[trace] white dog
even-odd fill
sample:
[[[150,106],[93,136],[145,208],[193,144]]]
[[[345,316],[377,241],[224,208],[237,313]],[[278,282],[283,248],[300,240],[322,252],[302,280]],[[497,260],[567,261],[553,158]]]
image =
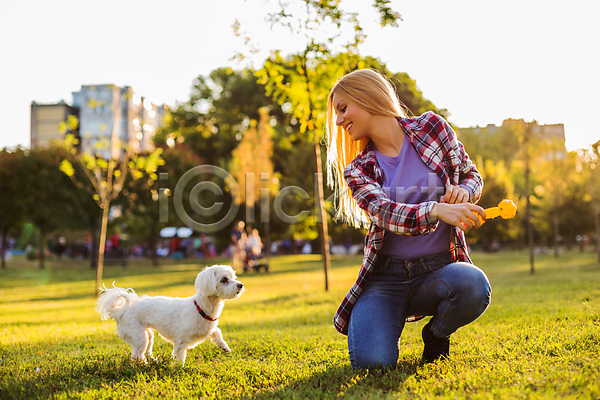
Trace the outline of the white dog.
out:
[[[116,321],[118,334],[132,349],[132,358],[144,361],[146,356],[151,357],[154,337],[152,329],[156,330],[162,338],[174,344],[173,357],[183,364],[185,360],[187,351],[210,337],[212,342],[226,352],[232,351],[223,339],[221,331],[217,326],[225,300],[239,298],[244,290],[244,285],[236,279],[235,271],[228,265],[216,265],[207,268],[198,274],[195,283],[196,295],[186,298],[158,296],[154,297],[145,296],[139,297],[133,290],[115,287],[102,289],[101,295],[96,302],[96,310],[104,320],[111,318]]]

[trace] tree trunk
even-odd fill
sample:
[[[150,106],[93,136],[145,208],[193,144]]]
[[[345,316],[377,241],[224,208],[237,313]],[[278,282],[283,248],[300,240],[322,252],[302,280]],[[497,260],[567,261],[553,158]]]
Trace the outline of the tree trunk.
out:
[[[264,233],[265,239],[264,243],[265,249],[265,253],[267,257],[267,259],[269,259],[271,255],[271,249],[270,228],[270,223],[268,222],[264,224]]]
[[[319,143],[315,143],[314,148],[316,169],[315,178],[315,199],[317,215],[317,223],[319,228],[321,241],[321,250],[322,254],[325,279],[325,290],[328,291],[329,285],[330,260],[329,237],[328,233],[327,216],[325,208],[323,182],[322,176],[321,153]]]
[[[559,239],[558,241],[559,233],[559,219],[557,213],[555,212],[553,217],[554,231],[554,254],[555,258],[559,258]]]
[[[110,202],[107,201],[104,206],[102,217],[101,228],[98,257],[98,263],[96,277],[96,290],[95,295],[98,296],[100,292],[100,288],[102,281],[103,267],[105,247],[106,242],[107,230],[108,217],[110,205]]]
[[[596,231],[596,236],[597,244],[596,242],[597,254],[597,260],[600,265],[600,209],[599,211],[594,213],[594,219]]]
[[[2,228],[1,239],[1,248],[0,252],[1,264],[2,269],[6,269],[6,262],[5,258],[6,246],[6,229]]]
[[[90,253],[90,268],[92,269],[96,269],[97,267],[97,263],[98,259],[97,257],[99,249],[98,242],[97,225],[96,227],[95,222],[91,224],[91,228],[90,233],[91,235],[92,245]]]
[[[535,270],[534,265],[534,251],[533,230],[531,222],[531,214],[530,191],[530,187],[529,146],[530,124],[526,123],[525,127],[524,136],[525,167],[526,212],[526,221],[529,250],[530,268],[530,273],[534,274]]]
[[[150,234],[148,239],[149,243],[150,251],[151,252],[150,256],[152,263],[153,266],[155,267],[159,266],[157,252],[157,246],[158,228],[156,224],[152,223],[150,227]]]
[[[46,246],[44,233],[41,228],[39,231],[40,235],[39,242],[39,268],[44,270],[45,266],[45,244]]]
[[[329,283],[330,259],[329,240],[327,218],[324,201],[323,176],[322,169],[321,150],[318,135],[313,132],[313,144],[315,160],[315,187],[314,192],[317,215],[317,224],[319,228],[321,243],[321,250],[322,254],[325,279],[325,290],[328,291]],[[313,121],[314,109],[312,98],[310,77],[309,79],[307,62],[308,56],[308,47],[304,50],[303,67],[303,74],[306,84],[308,98],[309,112],[308,121]]]

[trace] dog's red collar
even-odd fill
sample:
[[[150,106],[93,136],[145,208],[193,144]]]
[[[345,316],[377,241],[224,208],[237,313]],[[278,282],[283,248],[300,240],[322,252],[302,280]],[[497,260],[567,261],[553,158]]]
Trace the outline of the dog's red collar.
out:
[[[213,322],[218,320],[218,318],[216,319],[214,319],[207,315],[198,305],[195,299],[194,302],[194,303],[198,311],[202,317],[206,319],[206,320],[213,321]]]

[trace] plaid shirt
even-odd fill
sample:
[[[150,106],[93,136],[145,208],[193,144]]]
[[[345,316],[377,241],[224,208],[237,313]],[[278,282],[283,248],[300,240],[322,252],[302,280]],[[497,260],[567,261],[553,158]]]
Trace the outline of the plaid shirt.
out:
[[[430,213],[436,202],[430,201],[418,204],[406,204],[393,202],[383,191],[383,176],[376,159],[373,145],[371,141],[367,146],[345,169],[344,176],[360,208],[366,212],[372,223],[365,239],[364,258],[357,280],[344,299],[334,317],[334,325],[340,333],[347,335],[350,316],[353,307],[361,293],[369,276],[374,268],[378,252],[382,245],[386,230],[397,234],[413,236],[430,233],[436,229],[438,221],[431,218]],[[432,112],[428,112],[416,118],[398,118],[399,122],[404,130],[406,137],[428,167],[440,177],[447,187],[451,185],[460,185],[469,189],[472,195],[472,202],[476,203],[480,198],[483,185],[483,180],[450,126],[443,118]],[[464,232],[453,226],[450,246],[455,260],[471,263],[467,250]],[[414,321],[420,318],[412,316],[406,321]]]

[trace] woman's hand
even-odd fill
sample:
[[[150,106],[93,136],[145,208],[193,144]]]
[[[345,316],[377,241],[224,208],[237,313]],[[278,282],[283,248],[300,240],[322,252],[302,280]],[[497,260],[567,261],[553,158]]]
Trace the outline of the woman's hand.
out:
[[[440,203],[456,204],[465,203],[469,202],[470,198],[470,193],[466,188],[459,186],[448,186],[445,193],[440,199]]]
[[[482,224],[477,215],[479,215],[483,218],[484,222],[486,218],[484,209],[476,205],[468,203],[455,204],[441,203],[436,203],[431,211],[431,216],[451,225],[458,227],[464,231],[474,227],[479,228]]]

